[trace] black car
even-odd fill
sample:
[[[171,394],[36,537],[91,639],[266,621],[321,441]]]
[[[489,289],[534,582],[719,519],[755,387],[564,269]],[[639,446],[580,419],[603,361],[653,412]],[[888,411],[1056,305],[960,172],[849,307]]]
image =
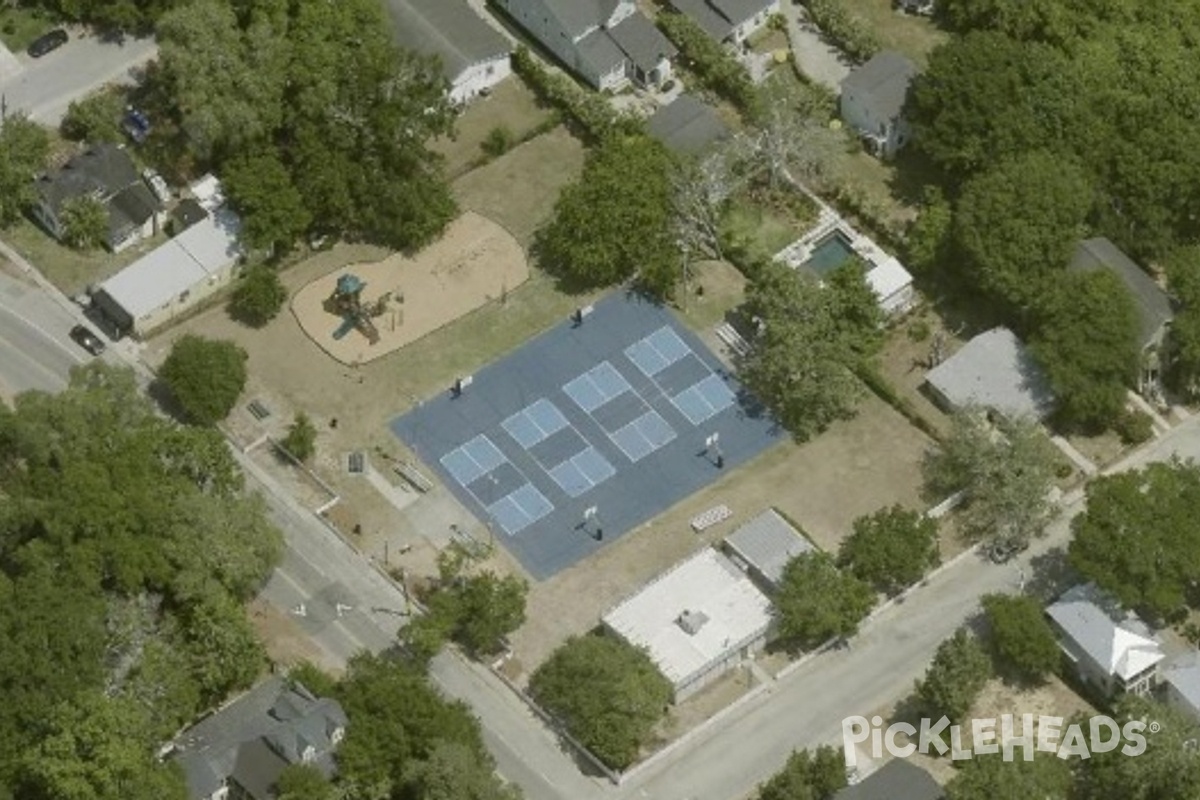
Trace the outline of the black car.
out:
[[[90,353],[95,356],[101,355],[105,350],[105,346],[98,336],[84,325],[76,325],[71,330],[69,335],[73,340]]]
[[[29,47],[27,52],[31,57],[36,58],[43,56],[67,43],[69,39],[68,33],[62,29],[55,29],[45,34],[34,41]]]

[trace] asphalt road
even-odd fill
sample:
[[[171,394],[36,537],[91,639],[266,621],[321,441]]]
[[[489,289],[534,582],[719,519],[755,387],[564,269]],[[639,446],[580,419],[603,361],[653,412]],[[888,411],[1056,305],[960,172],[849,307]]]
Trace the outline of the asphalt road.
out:
[[[59,391],[67,386],[70,368],[93,357],[68,338],[68,331],[77,322],[65,309],[29,283],[0,272],[0,397],[10,398],[25,390]]]
[[[126,38],[123,42],[102,39],[91,35],[79,38],[74,37],[64,46],[38,59],[32,59],[24,52],[15,56],[21,67],[20,71],[0,81],[0,88],[8,113],[23,111],[36,121],[53,126],[58,125],[72,100],[78,99],[109,83],[133,84],[141,68],[157,54],[157,46],[152,38]]]

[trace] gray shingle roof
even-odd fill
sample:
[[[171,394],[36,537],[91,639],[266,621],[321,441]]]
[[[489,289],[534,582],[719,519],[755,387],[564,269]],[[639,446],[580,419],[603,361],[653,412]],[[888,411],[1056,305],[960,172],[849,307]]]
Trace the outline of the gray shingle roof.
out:
[[[674,152],[689,154],[696,153],[729,134],[729,130],[713,108],[691,95],[682,94],[673,101],[658,110],[647,122],[647,131]]]
[[[748,564],[773,586],[778,584],[788,562],[801,554],[814,551],[815,546],[774,509],[768,509],[741,526],[726,538],[725,545],[734,554]]]
[[[619,0],[540,0],[548,12],[557,19],[564,30],[573,38],[578,37],[593,27],[600,26],[608,20],[619,4]]]
[[[854,70],[842,81],[841,88],[843,94],[852,94],[860,99],[860,103],[879,119],[893,119],[900,116],[904,106],[909,85],[918,72],[916,65],[906,57],[894,51],[882,51]]]
[[[487,23],[463,0],[388,0],[387,8],[393,22],[394,37],[401,46],[423,54],[440,56],[446,77],[452,81],[467,68],[511,53],[513,49],[510,43]]]
[[[1025,347],[1010,330],[1001,327],[990,330],[973,338],[957,352],[928,373],[925,381],[956,408],[979,406],[997,411],[1009,417],[1030,415],[1041,420],[1053,410],[1054,398],[1044,373]]]
[[[621,50],[605,30],[597,29],[577,43],[577,51],[584,64],[593,72],[601,76],[609,73],[625,63],[626,57]]]
[[[272,676],[236,700],[184,732],[175,743],[177,761],[183,769],[191,797],[208,797],[226,778],[245,779],[244,787],[253,791],[272,786],[283,767],[298,760],[301,749],[280,745],[303,740],[313,746],[317,756],[311,763],[329,776],[334,772],[332,732],[347,725],[346,714],[335,700],[315,697],[299,684],[291,689],[281,677]]]
[[[1092,271],[1105,268],[1116,274],[1131,293],[1139,316],[1139,342],[1143,348],[1154,342],[1161,328],[1174,317],[1168,295],[1152,278],[1112,242],[1108,238],[1098,237],[1081,241],[1075,251],[1069,266],[1071,270]]]
[[[940,800],[944,794],[941,787],[928,772],[912,763],[896,757],[855,785],[846,787],[834,795],[834,800]]]
[[[669,0],[670,4],[679,12],[690,19],[707,34],[718,41],[723,41],[732,34],[734,25],[716,9],[704,0]]]
[[[152,218],[162,207],[161,202],[139,178],[138,182],[126,187],[112,196],[108,203],[110,233],[116,234],[131,227],[139,227]]]
[[[1053,604],[1046,609],[1047,614],[1064,634],[1097,666],[1108,674],[1127,680],[1163,658],[1163,652],[1152,631],[1134,614],[1122,608],[1116,600],[1089,583],[1075,586],[1066,592]]]
[[[653,23],[640,12],[635,12],[609,30],[610,36],[632,63],[646,72],[653,70],[663,58],[671,59],[678,53],[677,49]]]
[[[46,173],[37,180],[37,191],[56,212],[64,201],[85,195],[98,194],[105,200],[123,189],[132,185],[141,183],[141,179],[131,158],[125,149],[110,143],[99,143],[89,147],[71,159],[59,169]]]
[[[721,14],[734,26],[740,25],[765,10],[771,4],[766,0],[710,0],[711,4],[717,8]]]

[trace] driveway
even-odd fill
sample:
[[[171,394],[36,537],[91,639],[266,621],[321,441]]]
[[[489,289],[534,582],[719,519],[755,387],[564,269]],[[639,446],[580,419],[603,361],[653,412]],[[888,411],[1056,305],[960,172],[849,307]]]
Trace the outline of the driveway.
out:
[[[850,72],[851,64],[842,53],[824,40],[816,27],[809,22],[802,6],[791,0],[783,0],[782,10],[787,22],[787,33],[793,56],[800,71],[812,81],[821,84],[839,95],[841,82]]]
[[[70,103],[109,83],[132,84],[139,79],[142,68],[157,55],[157,45],[152,38],[108,40],[92,35],[72,39],[64,46],[38,59],[32,59],[26,54],[8,56],[18,62],[19,70],[13,74],[10,61],[0,52],[0,90],[9,113],[24,112],[37,122],[52,126],[60,123]],[[6,74],[5,62],[10,65]]]
[[[23,65],[19,59],[2,43],[0,43],[0,85],[16,75],[23,70]]]

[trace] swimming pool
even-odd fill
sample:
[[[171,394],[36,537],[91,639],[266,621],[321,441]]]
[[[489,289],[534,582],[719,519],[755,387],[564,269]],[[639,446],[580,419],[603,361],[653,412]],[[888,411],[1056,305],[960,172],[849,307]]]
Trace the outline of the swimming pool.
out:
[[[823,278],[842,264],[855,257],[855,253],[848,237],[839,230],[835,230],[820,240],[812,249],[809,257],[803,264],[819,278]]]

